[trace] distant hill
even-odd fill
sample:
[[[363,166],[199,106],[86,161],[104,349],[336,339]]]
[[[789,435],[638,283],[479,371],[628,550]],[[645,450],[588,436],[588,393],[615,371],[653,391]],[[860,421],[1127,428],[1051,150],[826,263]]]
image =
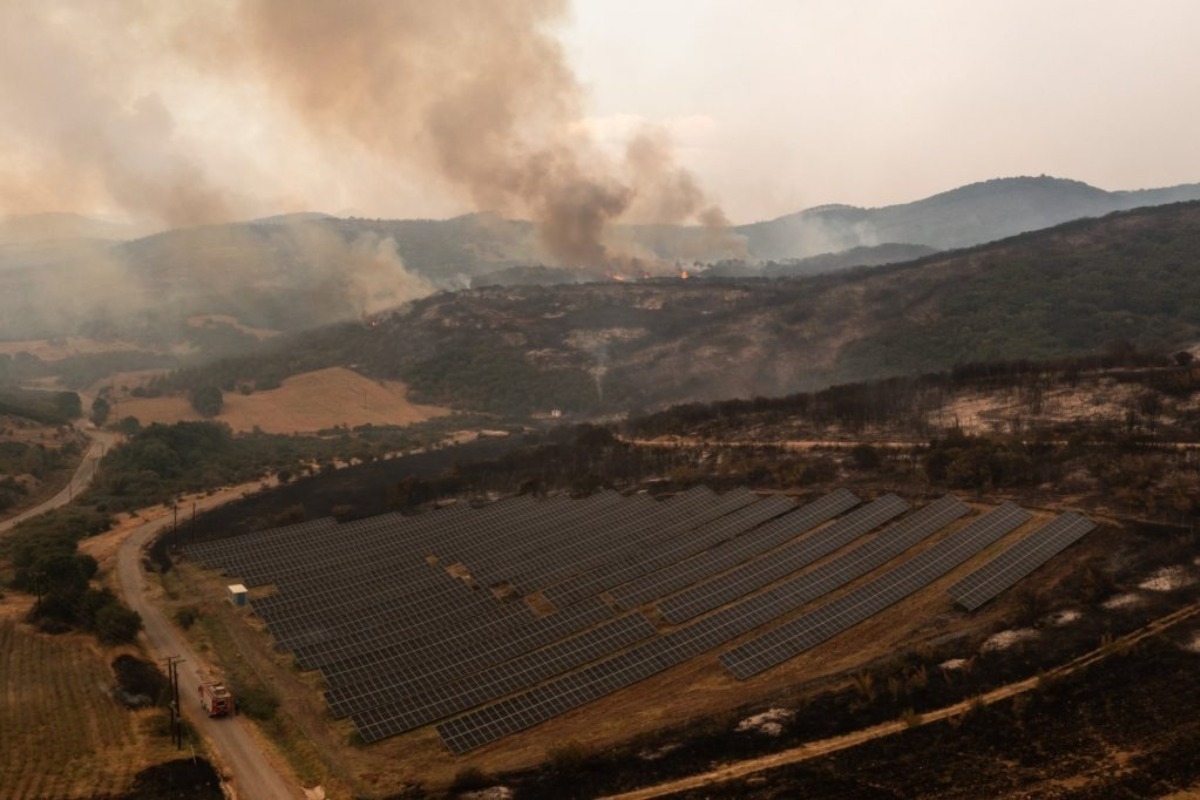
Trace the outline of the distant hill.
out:
[[[613,248],[631,257],[613,267],[552,264],[532,223],[476,213],[447,220],[342,219],[314,213],[291,214],[248,222],[171,230],[126,241],[127,228],[72,215],[58,214],[0,220],[0,339],[21,339],[83,334],[133,341],[153,349],[196,347],[187,320],[198,315],[226,315],[253,327],[296,332],[340,320],[357,319],[436,292],[476,286],[569,283],[604,279],[610,270],[629,278],[684,269],[695,273],[711,266],[713,275],[787,277],[902,261],[935,250],[969,246],[1076,218],[1181,199],[1200,198],[1200,185],[1134,192],[1108,192],[1073,181],[1050,178],[1010,178],[974,184],[916,202],[876,209],[826,205],[772,221],[718,231],[692,226],[616,226],[610,231]]]
[[[736,227],[736,231],[745,236],[751,259],[776,259],[799,258],[885,243],[924,245],[939,250],[966,247],[1056,225],[1067,221],[1141,207],[1200,199],[1200,183],[1160,189],[1108,192],[1077,181],[1041,176],[996,179],[972,184],[914,202],[871,209],[842,205],[821,206],[769,221]]]
[[[371,377],[407,380],[417,401],[466,409],[521,414],[559,409],[569,412],[608,413],[699,400],[784,394],[849,381],[948,368],[957,364],[1000,359],[1055,358],[1129,347],[1171,352],[1200,340],[1200,263],[1200,202],[1196,202],[1119,213],[900,264],[787,280],[737,279],[658,279],[645,282],[487,288],[432,296],[386,318],[311,332],[259,358],[237,360],[180,376],[179,384],[210,382],[224,384],[351,363]]]

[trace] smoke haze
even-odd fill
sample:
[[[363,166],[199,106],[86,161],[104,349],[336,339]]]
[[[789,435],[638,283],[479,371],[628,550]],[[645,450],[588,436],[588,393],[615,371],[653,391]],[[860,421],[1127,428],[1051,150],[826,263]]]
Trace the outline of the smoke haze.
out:
[[[580,125],[586,100],[554,33],[568,12],[562,0],[460,0],[454,3],[419,0],[232,0],[198,5],[127,1],[108,3],[9,3],[0,8],[0,100],[7,111],[0,123],[0,213],[96,209],[172,227],[311,208],[331,198],[356,205],[428,186],[433,207],[449,196],[479,210],[534,219],[549,260],[566,265],[600,266],[628,254],[610,252],[609,225],[617,219],[665,223],[697,222],[719,230],[726,221],[692,176],[675,162],[665,133],[647,128],[630,140],[623,161],[604,153]]]

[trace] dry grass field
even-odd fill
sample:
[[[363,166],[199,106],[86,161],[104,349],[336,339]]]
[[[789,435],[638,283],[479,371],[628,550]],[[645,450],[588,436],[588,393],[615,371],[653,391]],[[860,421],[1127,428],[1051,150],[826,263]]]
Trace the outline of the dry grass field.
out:
[[[110,694],[115,681],[109,664],[115,653],[101,651],[91,638],[82,634],[51,636],[37,633],[17,619],[26,608],[10,599],[0,602],[0,796],[7,800],[35,800],[104,797],[129,790],[135,774],[147,766],[169,760],[173,753],[166,738],[156,736],[151,732],[159,711],[126,711]]]
[[[448,409],[411,403],[407,397],[407,386],[397,381],[374,381],[346,368],[336,367],[295,376],[284,381],[280,388],[246,395],[227,393],[224,399],[224,409],[217,419],[230,425],[235,431],[248,432],[256,427],[267,433],[287,433],[310,432],[342,425],[405,425],[424,421],[449,413]],[[113,416],[134,416],[144,425],[156,422],[168,424],[184,420],[201,419],[185,397],[121,398]]]
[[[44,361],[57,361],[71,356],[120,351],[147,350],[144,346],[121,340],[111,340],[101,341],[89,338],[73,337],[64,337],[55,339],[0,341],[0,353],[13,355],[22,352],[27,352]]]

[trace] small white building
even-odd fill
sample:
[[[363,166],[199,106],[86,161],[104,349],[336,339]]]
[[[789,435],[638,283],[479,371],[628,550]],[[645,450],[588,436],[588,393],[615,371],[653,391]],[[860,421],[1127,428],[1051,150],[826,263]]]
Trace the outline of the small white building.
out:
[[[227,587],[229,601],[236,606],[245,606],[247,603],[247,588],[241,584],[232,584]]]

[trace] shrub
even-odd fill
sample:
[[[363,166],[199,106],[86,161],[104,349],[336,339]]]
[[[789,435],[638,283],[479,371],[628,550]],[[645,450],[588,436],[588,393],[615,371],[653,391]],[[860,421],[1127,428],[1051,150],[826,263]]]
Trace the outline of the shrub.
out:
[[[279,704],[278,698],[268,689],[260,687],[240,687],[233,692],[239,713],[243,713],[255,720],[266,721],[273,719],[277,711]]]
[[[119,688],[118,697],[127,705],[138,706],[161,702],[165,697],[168,690],[168,680],[154,663],[125,653],[113,659],[112,666]]]
[[[199,612],[197,608],[193,606],[183,606],[176,611],[174,616],[177,622],[182,629],[187,630],[194,624],[199,617]]]
[[[95,627],[97,635],[101,641],[110,644],[119,644],[133,642],[142,627],[142,619],[138,613],[115,602],[101,608],[96,614]]]

